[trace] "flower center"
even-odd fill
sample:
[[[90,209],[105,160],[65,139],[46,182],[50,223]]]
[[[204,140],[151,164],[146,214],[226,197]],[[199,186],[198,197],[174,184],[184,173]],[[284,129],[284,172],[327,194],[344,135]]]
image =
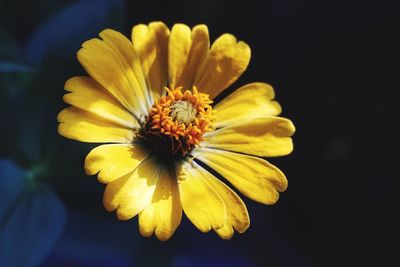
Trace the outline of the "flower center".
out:
[[[189,123],[193,121],[196,117],[197,113],[197,109],[190,103],[186,101],[184,101],[178,100],[180,101],[176,101],[171,105],[170,110],[171,110],[170,114],[172,119],[176,120],[180,123],[188,124]]]
[[[181,87],[174,89],[166,88],[167,95],[161,97],[153,106],[142,128],[138,134],[153,151],[164,158],[182,158],[187,157],[194,147],[200,143],[204,139],[203,135],[207,132],[214,130],[213,117],[211,104],[212,102],[207,94],[199,93],[196,87],[193,87],[191,91],[187,90],[183,92]]]

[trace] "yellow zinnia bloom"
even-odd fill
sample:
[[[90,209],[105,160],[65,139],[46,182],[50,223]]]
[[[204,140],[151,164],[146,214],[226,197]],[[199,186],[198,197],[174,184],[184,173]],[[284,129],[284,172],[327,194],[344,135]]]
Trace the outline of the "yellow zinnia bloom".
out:
[[[231,238],[235,230],[241,233],[248,228],[250,222],[246,206],[238,195],[208,170],[213,169],[228,181],[242,194],[260,203],[273,204],[278,200],[278,193],[287,189],[287,181],[282,171],[260,157],[273,157],[289,154],[293,148],[291,137],[295,130],[291,120],[276,116],[282,111],[280,105],[275,101],[273,87],[264,83],[252,83],[241,87],[214,106],[212,100],[235,81],[247,68],[250,58],[250,48],[246,43],[239,41],[231,34],[223,34],[210,46],[209,34],[206,25],[199,25],[191,29],[183,24],[175,24],[170,31],[161,21],[133,27],[131,41],[118,32],[108,29],[101,32],[100,37],[84,42],[76,56],[90,77],[73,77],[66,82],[65,88],[68,92],[63,100],[71,106],[61,111],[58,116],[59,125],[58,132],[65,137],[83,142],[106,143],[95,148],[86,156],[85,169],[88,175],[97,175],[100,182],[107,184],[102,202],[108,211],[115,211],[119,219],[126,220],[138,215],[140,233],[145,236],[155,234],[158,239],[165,240],[170,238],[180,223],[183,211],[193,224],[204,233],[212,229],[223,239]]]

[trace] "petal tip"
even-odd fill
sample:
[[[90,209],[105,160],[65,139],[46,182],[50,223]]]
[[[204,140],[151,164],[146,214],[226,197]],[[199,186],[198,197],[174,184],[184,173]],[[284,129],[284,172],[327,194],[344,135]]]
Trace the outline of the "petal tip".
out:
[[[118,207],[118,209],[116,211],[116,215],[118,219],[123,221],[128,220],[136,216],[136,214],[132,214],[132,213],[125,210],[120,207]]]
[[[160,231],[157,229],[156,228],[155,234],[157,239],[164,242],[165,241],[169,240],[172,236],[174,232],[170,233],[165,231]]]

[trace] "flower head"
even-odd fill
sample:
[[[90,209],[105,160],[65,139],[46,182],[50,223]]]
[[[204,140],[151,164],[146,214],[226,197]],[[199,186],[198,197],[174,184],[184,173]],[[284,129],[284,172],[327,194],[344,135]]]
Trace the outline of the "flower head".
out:
[[[165,240],[170,238],[180,223],[183,211],[195,226],[204,233],[212,229],[225,240],[231,238],[235,230],[242,233],[249,227],[250,221],[246,206],[238,195],[209,170],[212,169],[248,198],[264,204],[274,204],[278,199],[278,193],[286,190],[287,182],[283,172],[262,158],[288,155],[293,149],[291,137],[295,130],[290,120],[280,117],[281,107],[274,99],[274,91],[270,85],[263,83],[252,83],[241,87],[215,105],[213,99],[236,80],[246,69],[250,59],[250,47],[229,34],[224,34],[210,46],[208,30],[205,25],[198,25],[192,29],[182,24],[175,24],[171,31],[161,22],[155,22],[133,27],[131,41],[118,32],[108,29],[101,32],[100,37],[84,42],[78,53],[78,59],[89,75],[88,77],[73,77],[66,82],[65,89],[70,92],[64,96],[64,101],[71,105],[60,112],[58,116],[59,125],[58,132],[65,137],[83,142],[106,143],[95,148],[86,156],[85,169],[88,175],[97,175],[99,181],[106,184],[103,202],[108,211],[115,211],[119,219],[126,220],[138,215],[140,233],[145,236],[155,234],[158,239]]]

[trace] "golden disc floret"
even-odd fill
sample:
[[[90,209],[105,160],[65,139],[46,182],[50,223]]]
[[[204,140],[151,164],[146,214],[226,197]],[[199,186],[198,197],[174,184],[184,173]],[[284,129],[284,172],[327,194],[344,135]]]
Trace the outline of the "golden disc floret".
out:
[[[151,138],[154,142],[154,136],[165,139],[166,136],[171,139],[170,144],[170,150],[171,154],[175,154],[179,151],[183,157],[204,139],[203,135],[207,132],[214,130],[214,120],[211,106],[212,102],[209,98],[209,94],[199,93],[195,86],[190,90],[183,91],[181,86],[175,89],[165,88],[167,94],[161,97],[152,107],[144,125],[142,136],[145,138]]]

